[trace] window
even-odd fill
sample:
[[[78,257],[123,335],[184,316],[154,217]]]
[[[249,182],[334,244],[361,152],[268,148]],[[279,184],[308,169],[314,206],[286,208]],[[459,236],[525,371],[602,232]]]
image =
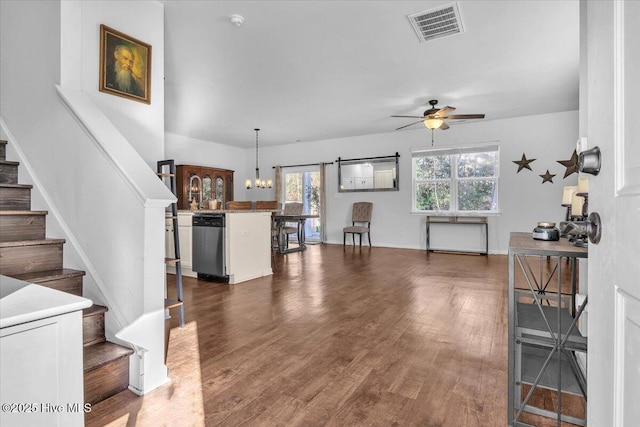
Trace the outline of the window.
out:
[[[481,146],[438,149],[412,152],[413,190],[413,211],[421,211],[457,214],[498,212],[499,145],[485,145]]]

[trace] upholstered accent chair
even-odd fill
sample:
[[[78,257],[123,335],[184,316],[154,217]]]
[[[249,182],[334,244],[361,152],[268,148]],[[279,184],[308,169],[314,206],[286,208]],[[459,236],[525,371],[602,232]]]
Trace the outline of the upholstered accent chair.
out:
[[[355,247],[355,234],[359,234],[359,245],[362,246],[362,234],[367,233],[369,245],[371,248],[370,229],[372,215],[373,203],[369,202],[357,202],[353,204],[352,211],[352,225],[343,228],[343,246],[346,246],[346,236],[348,233],[352,234],[353,243]]]
[[[284,215],[303,215],[303,203],[297,202],[290,202],[285,204],[283,212]],[[283,234],[286,235],[286,247],[290,246],[289,245],[289,236],[292,234],[296,234],[300,237],[300,222],[294,223],[285,223],[283,229]]]

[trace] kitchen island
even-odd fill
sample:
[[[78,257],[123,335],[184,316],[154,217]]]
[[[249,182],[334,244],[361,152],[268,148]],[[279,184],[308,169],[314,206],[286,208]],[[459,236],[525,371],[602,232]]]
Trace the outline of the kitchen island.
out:
[[[271,263],[271,219],[272,211],[268,210],[200,210],[196,211],[180,210],[178,214],[178,219],[182,272],[183,276],[197,277],[199,273],[193,270],[193,228],[192,223],[194,214],[209,214],[224,215],[225,219],[224,236],[224,268],[230,284],[235,284],[272,274]],[[174,258],[174,252],[172,220],[167,218],[166,227],[166,257]],[[175,274],[175,266],[167,265],[167,272]]]

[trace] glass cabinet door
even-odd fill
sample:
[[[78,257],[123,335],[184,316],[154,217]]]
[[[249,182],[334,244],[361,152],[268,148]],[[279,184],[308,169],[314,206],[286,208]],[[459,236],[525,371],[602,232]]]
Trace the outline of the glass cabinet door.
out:
[[[212,180],[211,176],[207,174],[204,174],[202,178],[203,194],[203,203],[207,203],[211,200],[213,195]]]
[[[219,202],[224,203],[224,182],[222,178],[223,177],[217,176],[215,179],[215,199]]]

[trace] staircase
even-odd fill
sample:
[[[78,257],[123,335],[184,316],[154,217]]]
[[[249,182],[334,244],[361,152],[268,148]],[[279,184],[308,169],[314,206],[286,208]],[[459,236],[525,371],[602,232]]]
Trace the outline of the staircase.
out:
[[[6,141],[0,140],[0,274],[76,295],[82,296],[84,271],[63,268],[63,249],[64,239],[46,239],[46,211],[31,211],[31,185],[18,184],[18,167],[20,163],[6,160]],[[129,387],[129,355],[133,353],[131,349],[106,341],[105,334],[105,314],[107,307],[95,305],[83,310],[84,402],[95,404]]]

